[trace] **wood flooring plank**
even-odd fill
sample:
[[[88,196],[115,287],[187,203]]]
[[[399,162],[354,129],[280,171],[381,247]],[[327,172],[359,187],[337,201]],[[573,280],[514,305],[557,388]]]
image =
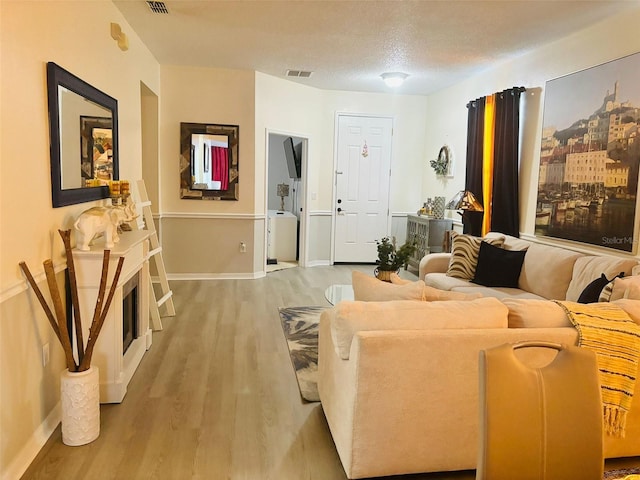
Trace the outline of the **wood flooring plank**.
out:
[[[143,358],[122,404],[101,405],[101,434],[93,444],[70,448],[62,444],[59,426],[23,476],[24,480],[43,479],[88,480],[346,480],[319,402],[308,403],[301,398],[278,315],[278,307],[318,305],[330,306],[323,293],[330,284],[350,284],[353,269],[373,275],[373,265],[339,265],[280,270],[256,280],[218,280],[170,282],[177,316],[163,318],[164,331],[153,332],[153,345]],[[387,479],[471,480],[475,478],[473,471],[391,477]],[[416,280],[411,272],[401,271],[402,277]]]

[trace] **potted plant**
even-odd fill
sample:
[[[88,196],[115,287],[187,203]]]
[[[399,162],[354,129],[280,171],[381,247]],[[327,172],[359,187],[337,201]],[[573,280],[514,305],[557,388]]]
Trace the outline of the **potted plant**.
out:
[[[417,247],[415,243],[406,243],[396,250],[395,236],[392,241],[389,237],[383,237],[380,241],[376,240],[378,256],[376,263],[378,266],[375,270],[375,275],[378,279],[389,282],[391,273],[397,273],[401,267],[406,266],[410,257],[415,251]]]

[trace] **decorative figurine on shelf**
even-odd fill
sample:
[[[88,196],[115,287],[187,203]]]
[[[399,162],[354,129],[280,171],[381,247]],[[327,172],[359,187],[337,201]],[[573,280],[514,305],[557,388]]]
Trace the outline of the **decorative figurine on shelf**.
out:
[[[134,202],[128,202],[128,205],[122,205],[110,207],[93,207],[83,212],[78,218],[74,224],[76,232],[76,246],[79,250],[86,251],[90,250],[89,244],[99,235],[104,234],[105,242],[105,248],[113,248],[114,244],[119,241],[118,228],[122,223],[129,222],[137,218]]]
[[[423,216],[421,215],[431,216],[433,213],[433,202],[432,198],[427,198],[427,202],[424,202],[423,207],[418,211],[418,215]]]

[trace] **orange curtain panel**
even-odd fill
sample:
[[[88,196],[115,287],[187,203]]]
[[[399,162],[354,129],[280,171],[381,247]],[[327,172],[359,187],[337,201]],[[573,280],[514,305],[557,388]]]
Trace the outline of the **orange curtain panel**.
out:
[[[484,214],[482,226],[482,236],[486,235],[491,229],[491,215],[493,191],[494,169],[494,142],[495,120],[495,93],[486,97],[485,105],[483,162],[483,198]]]

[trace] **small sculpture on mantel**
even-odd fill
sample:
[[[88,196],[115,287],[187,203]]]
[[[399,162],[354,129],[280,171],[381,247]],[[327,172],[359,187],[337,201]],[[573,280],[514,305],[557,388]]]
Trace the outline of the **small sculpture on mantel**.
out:
[[[105,248],[113,248],[115,243],[119,242],[118,228],[121,224],[134,220],[137,216],[133,201],[128,200],[126,205],[120,205],[108,207],[93,207],[83,212],[78,218],[74,224],[76,232],[76,248],[83,251],[89,251],[91,242],[98,236],[103,234],[105,239]]]

